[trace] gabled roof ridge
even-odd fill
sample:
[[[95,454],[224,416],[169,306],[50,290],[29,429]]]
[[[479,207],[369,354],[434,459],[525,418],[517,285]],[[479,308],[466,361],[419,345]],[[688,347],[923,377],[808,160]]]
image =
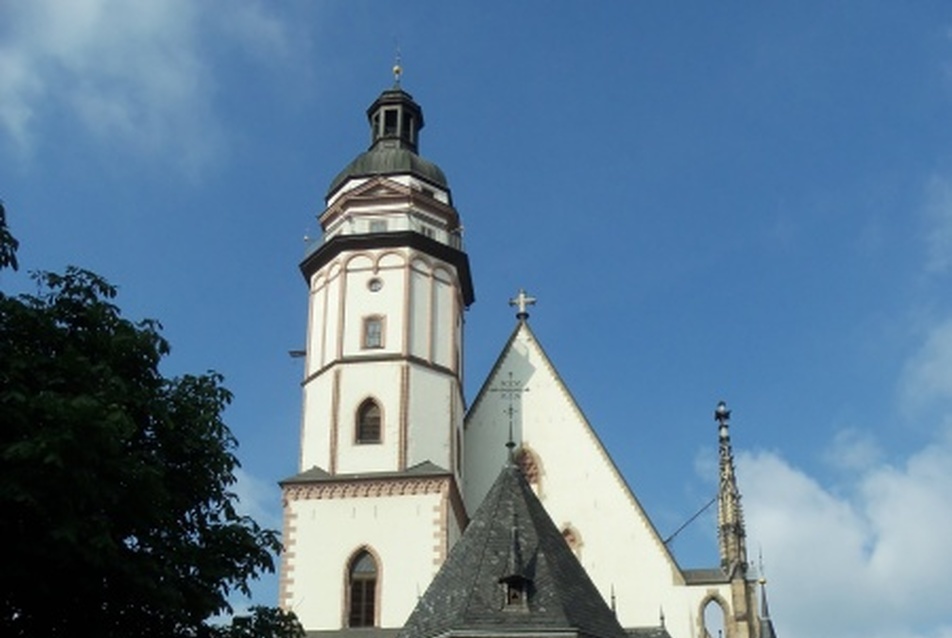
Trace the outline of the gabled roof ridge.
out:
[[[492,368],[464,419],[464,425],[470,414],[474,413],[481,399],[488,390],[493,379],[501,368],[520,332],[524,329],[539,352],[545,365],[577,414],[595,443],[599,452],[608,463],[614,476],[648,525],[657,543],[669,559],[683,581],[684,579],[683,570],[666,544],[656,527],[603,443],[594,428],[558,371],[539,339],[526,321],[519,321]]]
[[[501,350],[499,355],[491,368],[472,403],[471,403],[464,416],[464,430],[470,414],[474,413],[483,396],[489,391],[489,387],[492,380],[501,367],[505,359],[507,354],[521,329],[524,325],[528,330],[528,324],[524,321],[519,321],[508,339]]]

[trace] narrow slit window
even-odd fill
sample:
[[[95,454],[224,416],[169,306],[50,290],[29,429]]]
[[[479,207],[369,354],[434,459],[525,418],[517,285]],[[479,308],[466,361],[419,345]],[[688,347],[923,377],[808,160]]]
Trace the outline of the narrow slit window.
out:
[[[384,135],[389,136],[395,136],[398,132],[398,111],[394,110],[386,110],[384,113]]]
[[[365,317],[363,329],[363,348],[368,349],[383,348],[383,318],[379,316]]]

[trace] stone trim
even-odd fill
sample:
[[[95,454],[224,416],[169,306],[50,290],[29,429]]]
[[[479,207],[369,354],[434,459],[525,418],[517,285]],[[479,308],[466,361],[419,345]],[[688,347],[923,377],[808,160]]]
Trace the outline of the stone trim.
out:
[[[338,447],[340,422],[339,418],[340,402],[340,384],[341,370],[337,368],[334,372],[332,388],[331,407],[330,448],[329,472],[336,475],[337,467]]]
[[[293,609],[292,594],[294,581],[292,564],[296,556],[297,528],[297,513],[292,510],[287,499],[283,499],[283,531],[282,538],[284,547],[281,556],[279,579],[279,606],[288,612]]]
[[[409,406],[410,396],[409,392],[410,378],[410,372],[408,364],[403,364],[400,369],[400,383],[398,427],[399,428],[398,443],[398,470],[402,471],[406,469],[407,465],[408,447]]]

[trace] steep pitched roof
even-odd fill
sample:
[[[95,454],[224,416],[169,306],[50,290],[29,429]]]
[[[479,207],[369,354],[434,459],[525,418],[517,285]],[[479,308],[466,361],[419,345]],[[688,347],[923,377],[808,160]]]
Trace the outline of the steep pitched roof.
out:
[[[397,638],[429,638],[461,632],[524,633],[570,632],[596,638],[628,638],[626,633],[604,601],[518,468],[510,462],[501,472],[461,538],[453,548],[440,570]],[[527,603],[523,606],[506,606],[503,580],[519,580],[527,584]]]
[[[777,636],[769,614],[766,590],[766,581],[761,579],[760,583],[761,589],[760,629],[759,635],[763,638],[777,638]]]

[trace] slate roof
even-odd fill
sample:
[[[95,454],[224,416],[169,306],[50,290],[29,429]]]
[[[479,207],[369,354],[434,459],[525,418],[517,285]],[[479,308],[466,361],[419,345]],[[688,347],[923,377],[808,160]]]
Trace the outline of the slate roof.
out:
[[[630,638],[672,638],[664,626],[659,626],[657,627],[631,628],[627,628],[626,631]]]
[[[429,461],[425,461],[401,471],[385,472],[332,474],[317,466],[313,466],[309,469],[295,475],[279,481],[280,486],[302,483],[344,482],[358,480],[402,478],[411,478],[429,476],[438,476],[451,475],[450,471],[439,466]]]
[[[419,602],[397,638],[425,638],[475,632],[485,635],[569,633],[597,638],[629,638],[548,515],[518,468],[512,462],[503,469],[459,541],[455,545],[435,578]],[[528,600],[525,606],[504,606],[505,590],[499,579],[515,576],[528,581]]]
[[[362,628],[344,628],[332,630],[314,630],[306,631],[306,638],[394,638],[399,630],[396,628],[360,627]]]
[[[777,638],[777,636],[769,614],[766,591],[766,585],[765,581],[761,580],[761,598],[760,621],[760,630],[759,634],[761,638]]]
[[[690,585],[711,584],[725,584],[730,582],[730,577],[722,568],[701,568],[697,569],[689,569],[681,570],[686,583]]]

